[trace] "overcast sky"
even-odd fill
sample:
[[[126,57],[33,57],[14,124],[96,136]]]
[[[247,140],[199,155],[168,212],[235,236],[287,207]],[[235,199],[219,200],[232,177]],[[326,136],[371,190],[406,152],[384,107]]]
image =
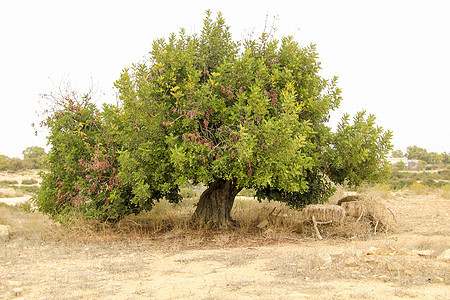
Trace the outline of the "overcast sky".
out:
[[[86,91],[93,82],[98,89],[99,102],[116,102],[112,83],[117,80],[122,69],[142,60],[150,52],[153,39],[167,36],[183,27],[190,33],[200,33],[205,10],[222,11],[235,39],[245,38],[252,31],[260,32],[263,28],[266,16],[278,16],[278,36],[292,35],[301,45],[316,44],[323,70],[322,74],[327,77],[338,75],[343,98],[340,109],[332,115],[332,123],[336,124],[344,112],[352,114],[364,109],[376,115],[378,124],[394,132],[394,148],[405,150],[407,146],[415,145],[437,152],[450,152],[450,98],[448,90],[450,86],[450,1],[425,0],[421,1],[298,1],[117,1],[41,1],[0,0],[0,104],[0,154],[18,158],[26,147],[36,145],[44,147],[46,143],[44,132],[35,137],[31,123],[39,123],[35,110],[41,110],[39,94],[55,90],[64,81],[70,81],[73,88],[81,92]]]

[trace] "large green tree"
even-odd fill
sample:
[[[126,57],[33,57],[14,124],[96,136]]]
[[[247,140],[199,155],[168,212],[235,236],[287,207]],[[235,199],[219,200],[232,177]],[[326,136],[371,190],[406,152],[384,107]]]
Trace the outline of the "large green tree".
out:
[[[192,223],[220,227],[236,225],[230,214],[236,196],[243,187],[256,189],[258,198],[283,201],[294,207],[326,201],[333,192],[335,183],[359,184],[365,180],[379,180],[387,174],[388,167],[384,159],[391,148],[391,133],[375,125],[375,116],[357,113],[352,122],[346,114],[334,132],[327,124],[330,112],[339,106],[341,97],[336,78],[328,79],[321,77],[318,56],[314,44],[303,48],[290,37],[285,37],[278,41],[265,32],[260,38],[234,41],[221,13],[214,20],[208,11],[200,35],[187,35],[183,29],[176,35],[154,41],[149,59],[124,70],[115,85],[118,91],[120,102],[116,107],[105,107],[97,125],[116,147],[96,146],[106,151],[112,151],[121,193],[114,193],[114,200],[106,194],[108,205],[121,201],[127,205],[120,212],[124,214],[151,207],[154,202],[164,197],[174,202],[181,200],[178,187],[187,181],[208,186],[201,196],[192,219]],[[52,133],[65,143],[70,143],[70,139],[63,140],[63,132],[72,132],[73,138],[79,140],[77,151],[65,150],[60,146],[50,152],[55,161],[67,151],[73,156],[70,165],[77,161],[80,152],[83,161],[94,161],[94,153],[82,148],[97,142],[82,143],[81,134],[87,125],[80,125],[76,120],[69,131],[62,127]],[[56,193],[55,180],[51,179],[45,187],[52,192],[42,199]],[[64,195],[70,198],[71,185],[67,182],[68,189]],[[78,185],[87,177],[78,176]],[[81,124],[89,124],[84,118]],[[56,173],[48,178],[59,177]]]
[[[167,193],[176,189],[179,184],[186,180],[207,185],[207,190],[201,195],[192,221],[221,227],[235,224],[230,215],[235,197],[242,188],[254,188],[259,198],[267,198],[286,202],[295,207],[325,201],[333,192],[333,183],[348,182],[357,186],[362,180],[379,179],[388,171],[383,159],[390,149],[391,134],[374,125],[374,117],[359,113],[351,125],[348,116],[344,117],[335,133],[327,125],[330,111],[338,107],[341,97],[335,78],[328,80],[321,77],[315,46],[301,47],[290,36],[277,41],[265,33],[258,39],[250,39],[239,42],[233,41],[228,27],[220,13],[214,21],[208,11],[201,35],[188,36],[182,29],[177,37],[174,33],[168,40],[161,39],[154,41],[150,59],[125,70],[116,84],[121,100],[126,134],[120,137],[125,149],[119,159],[121,163],[120,178],[136,188],[136,202],[145,201],[153,196],[150,187],[157,187]]]

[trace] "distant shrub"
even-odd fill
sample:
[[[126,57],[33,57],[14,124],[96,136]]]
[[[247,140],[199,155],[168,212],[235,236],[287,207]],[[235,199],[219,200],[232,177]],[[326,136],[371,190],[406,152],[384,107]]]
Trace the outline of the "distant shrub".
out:
[[[7,168],[8,171],[15,172],[26,169],[26,165],[24,161],[18,158],[11,158],[6,162],[8,163]]]
[[[1,182],[0,180],[0,184],[3,186],[15,185],[18,184],[18,181],[14,180],[2,180]]]
[[[438,175],[440,175],[440,179],[445,180],[450,180],[450,169],[446,169],[438,171]]]
[[[39,182],[33,179],[24,179],[23,181],[22,179],[22,184],[25,185],[31,185],[36,184]]]
[[[426,194],[428,189],[426,185],[425,184],[414,182],[416,183],[411,184],[411,185],[408,189],[416,194]]]
[[[443,186],[442,185],[441,190],[443,198],[448,199],[450,199],[450,184],[447,184]]]

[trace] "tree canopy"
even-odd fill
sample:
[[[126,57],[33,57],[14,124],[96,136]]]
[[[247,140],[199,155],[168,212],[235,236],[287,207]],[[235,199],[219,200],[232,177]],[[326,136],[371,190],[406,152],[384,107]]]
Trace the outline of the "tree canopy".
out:
[[[326,201],[334,190],[334,184],[347,182],[351,185],[358,185],[365,180],[380,180],[388,173],[388,166],[384,159],[391,148],[391,133],[375,125],[375,116],[360,112],[351,121],[348,115],[344,116],[334,133],[328,124],[329,115],[341,102],[341,92],[337,85],[337,78],[325,79],[320,74],[321,68],[315,46],[302,47],[291,37],[283,37],[279,42],[266,32],[258,38],[234,41],[220,12],[214,20],[208,10],[200,35],[189,35],[182,29],[168,38],[155,40],[148,60],[125,69],[115,84],[120,102],[116,105],[105,105],[101,111],[91,104],[88,96],[78,99],[64,98],[44,124],[52,130],[49,139],[52,149],[49,154],[49,170],[37,199],[41,209],[54,214],[76,207],[100,219],[116,219],[143,209],[150,209],[153,203],[164,197],[173,202],[180,202],[179,186],[185,182],[202,183],[207,186],[198,203],[191,221],[218,227],[234,225],[230,213],[235,197],[242,188],[254,188],[258,198],[283,201],[294,207]]]

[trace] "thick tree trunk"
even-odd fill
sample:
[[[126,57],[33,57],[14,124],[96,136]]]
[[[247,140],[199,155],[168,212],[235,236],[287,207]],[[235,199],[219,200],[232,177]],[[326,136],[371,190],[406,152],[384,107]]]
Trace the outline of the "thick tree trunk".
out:
[[[201,195],[195,211],[190,221],[195,225],[219,228],[233,227],[236,225],[235,221],[231,218],[230,214],[234,203],[234,199],[241,189],[238,189],[233,181],[218,179],[211,184]]]

